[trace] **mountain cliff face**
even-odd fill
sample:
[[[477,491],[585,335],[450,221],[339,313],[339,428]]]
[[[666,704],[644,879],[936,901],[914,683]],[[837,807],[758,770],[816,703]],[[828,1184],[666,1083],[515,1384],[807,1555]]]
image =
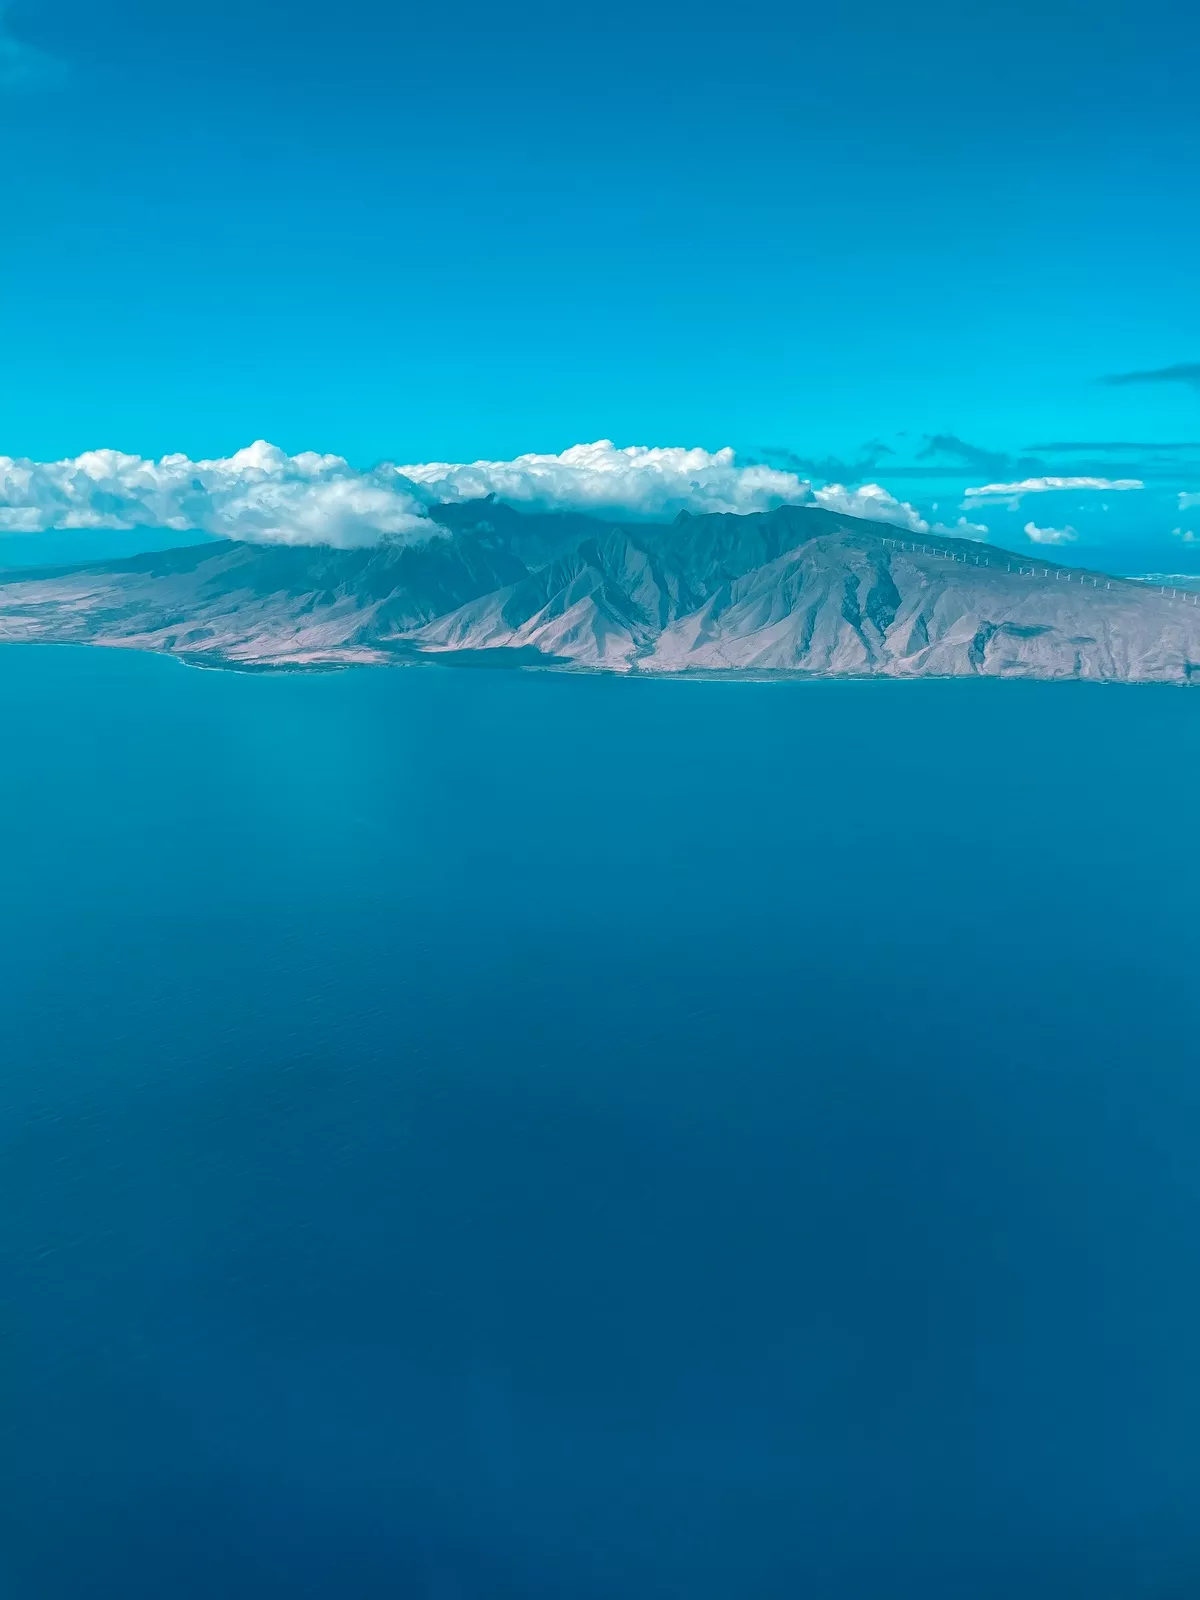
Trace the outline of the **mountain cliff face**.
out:
[[[927,537],[809,507],[786,507],[763,515],[682,517],[672,524],[618,524],[576,515],[538,516],[479,501],[435,510],[440,533],[425,544],[356,550],[218,543],[88,566],[0,571],[0,640],[75,641],[161,651],[212,665],[289,667],[456,658],[660,674],[725,673],[872,676],[1010,676],[1177,682],[1200,681],[1200,607],[1195,598],[952,538]]]

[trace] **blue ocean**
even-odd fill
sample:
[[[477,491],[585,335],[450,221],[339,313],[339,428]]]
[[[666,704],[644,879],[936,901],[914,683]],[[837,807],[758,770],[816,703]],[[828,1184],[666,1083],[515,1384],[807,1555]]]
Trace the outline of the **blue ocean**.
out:
[[[1166,689],[981,682],[674,683],[438,667],[263,676],[206,671],[120,651],[10,646],[0,651],[0,1054],[0,1595],[5,1600],[341,1600],[1189,1600],[1200,1592],[1200,846],[1200,694]]]

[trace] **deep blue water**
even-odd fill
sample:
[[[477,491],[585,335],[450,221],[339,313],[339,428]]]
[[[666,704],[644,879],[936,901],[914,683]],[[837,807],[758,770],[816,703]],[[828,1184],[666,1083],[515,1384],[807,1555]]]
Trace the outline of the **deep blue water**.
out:
[[[1195,992],[1200,938],[1200,693],[1014,684],[681,684],[430,669],[271,677],[214,674],[115,651],[0,650],[0,1051],[0,1596],[13,1600],[297,1596],[613,1600],[1185,1599],[1200,1591],[1200,1080]]]

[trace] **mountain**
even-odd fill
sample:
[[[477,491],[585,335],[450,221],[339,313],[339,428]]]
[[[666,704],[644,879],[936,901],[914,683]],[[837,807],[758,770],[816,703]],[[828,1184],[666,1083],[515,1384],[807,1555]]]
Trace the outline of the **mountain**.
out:
[[[1200,606],[1198,598],[964,540],[924,535],[811,507],[784,507],[765,514],[681,516],[672,524],[619,523],[580,515],[525,514],[490,501],[433,508],[438,534],[424,543],[349,550],[221,542],[89,565],[0,571],[0,640],[85,642],[166,652],[207,665],[290,667],[442,659],[668,674],[691,672],[863,676],[1011,676],[1184,683],[1200,677]]]

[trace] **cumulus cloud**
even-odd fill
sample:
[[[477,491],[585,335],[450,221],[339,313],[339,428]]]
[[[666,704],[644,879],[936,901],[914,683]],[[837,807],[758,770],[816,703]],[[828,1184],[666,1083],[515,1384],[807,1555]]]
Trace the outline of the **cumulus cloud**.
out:
[[[1015,505],[1026,494],[1066,491],[1127,491],[1144,489],[1144,482],[1139,479],[1110,479],[1101,477],[1081,476],[1056,477],[1046,476],[1028,478],[1013,482],[998,482],[975,487],[968,487],[965,492],[969,500],[1006,500]]]
[[[467,500],[493,494],[503,501],[537,510],[590,512],[657,520],[685,510],[693,514],[761,512],[786,504],[814,504],[848,515],[896,524],[923,533],[928,527],[913,506],[898,500],[878,484],[870,483],[851,489],[835,482],[815,490],[808,478],[758,462],[739,464],[732,448],[710,452],[700,448],[635,446],[619,447],[607,439],[571,447],[559,454],[526,454],[509,461],[409,464],[393,469],[433,499],[445,501]]]
[[[985,540],[990,533],[987,525],[970,521],[965,516],[960,516],[952,527],[941,522],[934,525],[933,531],[941,535],[976,540]]]
[[[733,451],[638,446],[618,448],[610,441],[576,445],[557,455],[526,455],[507,462],[384,464],[362,472],[340,457],[307,452],[291,456],[262,440],[227,458],[196,461],[174,454],[155,461],[111,450],[94,450],[72,459],[46,463],[0,457],[0,532],[31,533],[53,528],[196,530],[236,540],[345,547],[437,537],[443,531],[427,512],[433,504],[495,497],[530,510],[591,512],[635,519],[669,518],[680,511],[744,513],[806,503],[924,533],[928,527],[918,512],[874,483],[851,489],[835,483],[816,490],[800,476],[752,461],[740,466]]]
[[[440,532],[411,488],[393,474],[384,478],[355,471],[342,457],[305,452],[292,457],[261,440],[225,459],[194,461],[181,454],[154,461],[112,450],[91,451],[73,459],[47,463],[0,457],[0,532],[32,533],[51,528],[127,529],[149,527],[199,531],[236,540],[345,547],[372,545],[386,539],[425,539]]]
[[[1200,492],[1180,492],[1179,497],[1179,510],[1185,510],[1200,506]]]
[[[1178,527],[1172,530],[1173,536],[1179,538],[1182,542],[1189,543],[1197,542],[1197,537],[1194,531],[1190,529],[1184,529]]]
[[[577,444],[558,454],[526,454],[509,461],[478,460],[472,463],[424,463],[398,466],[395,471],[440,501],[468,500],[492,494],[509,503],[543,510],[615,513],[644,518],[661,518],[685,509],[694,513],[757,511],[811,499],[811,486],[795,474],[758,463],[738,465],[732,448],[710,452],[698,448],[634,446],[619,448],[607,439],[588,444]]]
[[[876,484],[867,484],[850,490],[835,482],[811,493],[813,502],[827,509],[847,515],[894,524],[918,533],[929,532],[928,524],[910,504],[896,500],[887,490]]]
[[[1031,541],[1039,544],[1056,545],[1074,541],[1078,536],[1077,531],[1069,525],[1061,528],[1039,527],[1031,520],[1024,526],[1024,531]]]

